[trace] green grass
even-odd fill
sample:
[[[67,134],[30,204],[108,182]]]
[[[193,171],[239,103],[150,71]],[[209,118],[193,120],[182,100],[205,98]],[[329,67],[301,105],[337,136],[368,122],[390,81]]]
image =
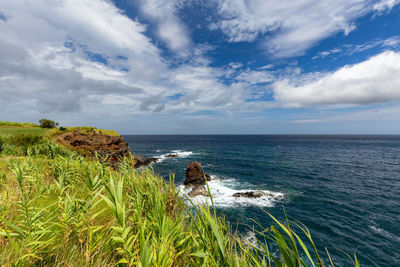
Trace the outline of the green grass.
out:
[[[64,131],[62,131],[57,128],[50,129],[46,134],[48,136],[53,136],[61,134],[67,132],[80,132],[84,134],[103,134],[113,136],[121,136],[114,130],[98,129],[94,127],[64,127],[67,129]]]
[[[19,135],[23,134],[26,135],[30,135],[41,136],[45,134],[49,129],[45,129],[37,127],[23,127],[5,126],[0,126],[0,136],[6,137],[14,135]]]
[[[19,127],[26,127],[30,128],[35,127],[39,127],[39,125],[32,123],[24,123],[14,122],[4,121],[0,121],[0,126],[7,126],[12,127],[10,126]]]
[[[173,175],[168,182],[156,176],[151,169],[135,170],[131,167],[133,163],[131,157],[126,157],[117,170],[104,164],[86,159],[50,141],[34,142],[25,149],[8,141],[13,139],[5,138],[0,158],[0,266],[326,266],[323,260],[328,258],[326,253],[320,254],[315,245],[307,228],[300,223],[280,222],[269,213],[265,214],[266,218],[273,219],[275,223],[270,228],[264,229],[259,227],[258,235],[260,239],[254,245],[242,240],[216,212],[213,207],[195,205],[189,206],[181,196],[175,185]],[[359,266],[355,257],[353,265]]]

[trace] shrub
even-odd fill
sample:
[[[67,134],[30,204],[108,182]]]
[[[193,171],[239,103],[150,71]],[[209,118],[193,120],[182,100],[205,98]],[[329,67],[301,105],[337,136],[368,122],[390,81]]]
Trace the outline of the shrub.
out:
[[[43,128],[53,128],[57,126],[58,126],[58,122],[55,122],[55,121],[44,118],[43,117],[40,121],[39,119],[40,127]]]
[[[59,129],[59,130],[64,131],[68,130],[67,129],[67,128],[61,126]]]

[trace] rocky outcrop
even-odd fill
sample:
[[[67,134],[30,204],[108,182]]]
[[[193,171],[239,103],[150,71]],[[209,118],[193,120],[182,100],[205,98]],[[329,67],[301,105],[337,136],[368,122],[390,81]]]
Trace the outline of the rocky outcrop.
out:
[[[123,137],[119,136],[113,136],[95,133],[90,133],[88,134],[77,131],[75,132],[69,132],[61,134],[57,138],[57,142],[83,155],[94,157],[97,153],[97,155],[101,161],[107,161],[114,166],[125,156],[127,156],[131,153],[127,142],[125,142]],[[146,158],[136,154],[132,154],[135,163],[133,167],[136,168],[147,165],[158,160],[157,158]]]
[[[204,185],[196,185],[188,194],[189,197],[203,196],[208,197],[209,195],[209,194]]]
[[[206,178],[208,182],[209,181],[211,180],[211,178],[208,174],[204,173],[200,163],[196,162],[190,162],[188,166],[187,167],[186,174],[186,178],[184,182],[184,185],[188,186],[205,185],[205,180]]]
[[[102,134],[95,133],[85,134],[78,131],[74,132],[68,132],[62,134],[57,137],[57,142],[61,144],[86,156],[94,156],[97,154],[102,160],[108,160],[112,164],[116,163],[122,158],[130,153],[130,150],[127,142],[125,142],[123,137],[119,136],[113,136]]]
[[[233,197],[237,197],[252,198],[257,198],[267,195],[264,192],[260,191],[248,191],[244,192],[239,192],[232,195]]]
[[[179,157],[178,156],[178,154],[169,154],[164,157],[173,158]]]
[[[153,162],[157,162],[158,160],[158,158],[150,157],[152,158],[147,158],[137,154],[132,154],[133,158],[135,161],[134,168],[137,168],[151,164]]]

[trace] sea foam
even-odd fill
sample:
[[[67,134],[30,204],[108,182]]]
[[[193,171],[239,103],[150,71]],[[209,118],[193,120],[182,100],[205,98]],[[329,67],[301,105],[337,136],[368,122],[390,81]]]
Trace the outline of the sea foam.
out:
[[[267,190],[255,190],[258,192],[263,192],[264,196],[256,198],[236,197],[232,196],[236,193],[242,193],[250,191],[254,191],[254,189],[242,189],[238,190],[234,189],[237,182],[234,178],[226,179],[220,179],[212,175],[211,176],[211,181],[208,182],[208,185],[213,198],[214,205],[218,207],[232,207],[249,206],[270,207],[274,206],[274,203],[283,199],[284,198],[284,194],[280,192],[275,192]],[[211,204],[210,198],[203,196],[197,196],[190,199],[195,203],[204,204],[206,203]],[[179,187],[182,194],[186,195],[193,189],[190,187],[186,188],[183,184]]]
[[[168,155],[173,154],[177,155],[178,158],[184,158],[192,155],[197,153],[195,153],[191,151],[173,150],[171,150],[171,152],[165,154],[159,155],[155,155],[154,157],[158,158],[158,161],[156,162],[161,162],[167,159],[172,159],[172,157],[167,157]]]

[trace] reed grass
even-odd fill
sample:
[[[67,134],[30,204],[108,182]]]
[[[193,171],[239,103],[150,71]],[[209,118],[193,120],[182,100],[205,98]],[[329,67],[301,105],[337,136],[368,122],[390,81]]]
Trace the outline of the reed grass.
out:
[[[266,211],[266,217],[274,219],[274,224],[270,228],[257,230],[258,238],[255,243],[248,242],[232,231],[229,225],[216,211],[211,198],[209,205],[191,203],[182,197],[174,182],[174,175],[167,181],[155,175],[151,168],[136,171],[132,167],[132,157],[125,157],[118,169],[112,168],[105,163],[86,159],[48,140],[22,148],[9,142],[4,138],[3,149],[0,153],[0,266],[328,266],[314,244],[308,229],[299,222],[280,222],[271,214]],[[354,256],[352,264],[358,266],[357,258]]]

